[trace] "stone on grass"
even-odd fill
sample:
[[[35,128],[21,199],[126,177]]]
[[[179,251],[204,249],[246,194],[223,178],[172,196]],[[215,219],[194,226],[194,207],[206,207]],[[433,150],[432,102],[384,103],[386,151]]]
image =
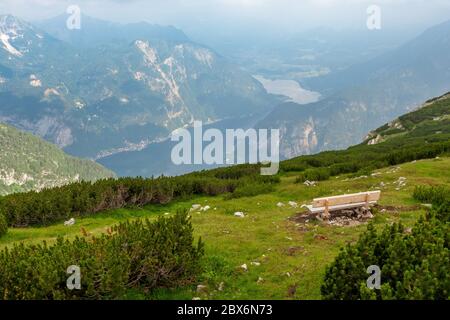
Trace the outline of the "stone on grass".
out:
[[[197,288],[197,293],[203,293],[207,291],[207,286],[205,285],[198,285]]]
[[[245,216],[243,212],[236,212],[235,211],[234,216],[242,218],[246,217]]]
[[[298,206],[297,202],[293,201],[289,201],[288,204],[293,208],[297,208]]]
[[[70,219],[64,222],[64,226],[71,226],[75,224],[75,219],[73,218]]]

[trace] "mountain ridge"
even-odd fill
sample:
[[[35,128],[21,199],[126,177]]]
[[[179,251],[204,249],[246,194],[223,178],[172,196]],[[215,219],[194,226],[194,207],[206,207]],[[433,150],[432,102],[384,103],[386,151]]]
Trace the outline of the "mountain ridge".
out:
[[[113,24],[115,29],[120,30],[119,41],[111,41],[113,33],[107,32],[110,24],[92,19],[93,23],[85,23],[80,31],[84,40],[97,45],[78,47],[72,43],[62,41],[43,31],[39,38],[32,29],[25,30],[22,38],[32,39],[30,48],[23,48],[19,38],[9,42],[12,46],[16,46],[23,51],[23,55],[10,58],[11,52],[0,49],[0,55],[4,56],[0,69],[10,76],[0,83],[0,120],[36,134],[58,145],[67,152],[76,156],[95,158],[110,150],[125,150],[130,144],[137,145],[164,138],[174,129],[188,125],[195,119],[211,122],[232,117],[267,113],[277,98],[268,94],[260,83],[240,68],[207,47],[194,43],[172,28],[154,27],[146,23],[127,25]],[[92,24],[102,26],[97,33],[91,33]],[[68,35],[79,31],[66,29],[65,24],[60,26]],[[105,37],[105,43],[96,44],[97,37]],[[39,28],[45,30],[45,23],[40,23]],[[61,18],[58,23],[66,23]]]
[[[2,151],[0,155],[0,195],[16,192],[21,192],[33,190],[39,191],[45,188],[49,188],[59,186],[78,181],[93,181],[104,178],[115,177],[115,174],[93,161],[80,159],[65,154],[57,147],[37,137],[0,122],[0,147]]]
[[[392,52],[331,76],[337,84],[335,92],[318,102],[301,106],[292,103],[279,105],[269,116],[258,124],[259,127],[280,128],[282,133],[281,153],[286,158],[333,149],[343,149],[362,140],[369,131],[398,116],[415,108],[427,99],[450,89],[450,64],[446,52],[450,52],[450,21],[431,28]],[[322,91],[313,86],[313,90]],[[340,81],[344,84],[339,86]]]

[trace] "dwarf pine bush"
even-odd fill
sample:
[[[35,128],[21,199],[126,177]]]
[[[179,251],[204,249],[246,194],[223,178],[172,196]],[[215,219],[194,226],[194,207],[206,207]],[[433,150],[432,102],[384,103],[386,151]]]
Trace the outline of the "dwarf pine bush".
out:
[[[411,233],[406,233],[402,224],[394,224],[385,228],[381,233],[377,233],[373,225],[369,224],[367,231],[362,234],[358,242],[343,249],[332,264],[326,270],[324,282],[321,288],[323,298],[330,299],[449,299],[450,295],[450,235],[450,201],[440,198],[440,188],[431,189],[417,188],[414,195],[433,200],[433,208],[424,218],[420,218],[413,228]],[[366,272],[367,268],[372,265],[378,265],[381,270],[381,290],[372,290],[367,287],[366,282],[369,276]]]
[[[3,214],[0,213],[0,237],[7,233],[8,226],[6,218]]]
[[[136,289],[148,292],[157,288],[171,288],[192,283],[201,270],[200,259],[204,253],[203,244],[200,239],[194,244],[192,225],[186,212],[178,212],[175,216],[168,218],[161,217],[157,221],[141,220],[123,223],[111,228],[109,233],[96,237],[78,237],[72,241],[60,238],[52,246],[46,243],[35,245],[17,244],[0,252],[0,299],[109,299],[120,298],[130,289]],[[73,265],[80,267],[81,277],[81,289],[68,290],[67,280],[70,275],[66,273],[68,267]]]

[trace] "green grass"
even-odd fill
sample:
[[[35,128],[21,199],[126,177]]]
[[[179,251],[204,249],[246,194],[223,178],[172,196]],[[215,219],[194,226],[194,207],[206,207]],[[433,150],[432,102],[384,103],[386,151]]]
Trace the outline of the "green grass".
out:
[[[132,290],[124,299],[191,299],[198,296],[204,299],[320,299],[320,289],[326,265],[330,264],[344,244],[357,241],[360,233],[366,229],[365,225],[353,227],[339,227],[324,225],[314,222],[299,224],[289,218],[304,210],[275,206],[279,202],[296,201],[299,205],[309,203],[314,197],[372,190],[383,182],[387,185],[382,190],[380,205],[390,207],[386,213],[376,213],[375,224],[378,229],[397,220],[410,227],[425,212],[412,197],[414,186],[422,184],[435,185],[450,184],[450,158],[441,158],[400,165],[396,172],[391,172],[395,166],[375,171],[381,175],[358,179],[345,175],[318,183],[318,187],[307,187],[302,184],[295,183],[295,174],[289,173],[283,176],[275,191],[264,195],[226,200],[222,197],[197,197],[193,199],[174,202],[167,205],[151,205],[141,209],[119,209],[84,218],[79,218],[74,226],[66,227],[61,224],[36,228],[10,228],[7,235],[0,239],[0,249],[19,242],[34,243],[44,240],[51,242],[58,236],[74,237],[81,234],[81,227],[93,234],[105,232],[108,227],[120,221],[143,218],[175,213],[177,209],[190,207],[195,203],[212,207],[208,212],[193,212],[192,217],[196,237],[201,236],[206,245],[206,252],[203,263],[205,267],[198,283],[208,285],[207,293],[197,293],[195,286],[170,290],[160,290],[146,294]],[[397,191],[394,182],[402,176],[407,178],[406,186]],[[235,211],[245,211],[245,219],[232,216]],[[239,266],[246,263],[249,271],[243,271]],[[218,290],[222,281],[224,290]],[[252,265],[252,262],[260,262],[259,266]],[[258,283],[259,278],[264,279]]]

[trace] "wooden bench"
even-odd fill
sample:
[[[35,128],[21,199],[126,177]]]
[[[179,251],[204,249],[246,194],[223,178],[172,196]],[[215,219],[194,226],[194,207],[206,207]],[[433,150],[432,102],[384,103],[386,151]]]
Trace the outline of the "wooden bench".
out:
[[[326,219],[328,219],[330,212],[344,209],[348,209],[361,207],[365,207],[368,209],[371,204],[374,204],[380,199],[381,191],[377,190],[377,191],[362,192],[353,194],[349,194],[334,196],[318,198],[313,199],[313,204],[306,206],[311,213],[323,214],[322,216]]]

